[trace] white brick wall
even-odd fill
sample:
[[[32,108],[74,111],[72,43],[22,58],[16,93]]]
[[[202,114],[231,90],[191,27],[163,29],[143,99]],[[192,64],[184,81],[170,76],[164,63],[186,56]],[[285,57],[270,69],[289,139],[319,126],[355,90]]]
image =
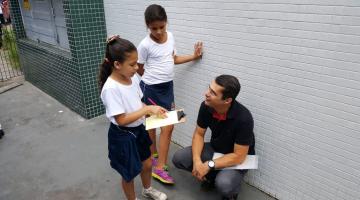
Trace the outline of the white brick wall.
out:
[[[223,73],[235,75],[241,80],[242,88],[238,100],[248,107],[253,114],[255,122],[256,146],[257,153],[260,157],[259,169],[250,172],[247,179],[251,184],[280,199],[289,200],[296,199],[360,199],[360,64],[360,0],[237,0],[213,1],[205,0],[189,1],[178,1],[104,0],[108,34],[118,34],[132,41],[137,45],[146,34],[143,12],[150,3],[158,3],[165,7],[169,20],[169,30],[174,33],[179,54],[191,53],[194,41],[200,40],[204,42],[205,54],[200,62],[176,66],[175,89],[176,105],[186,109],[188,123],[177,126],[172,139],[182,145],[190,145],[199,106],[203,98],[203,94],[209,83],[216,76]]]

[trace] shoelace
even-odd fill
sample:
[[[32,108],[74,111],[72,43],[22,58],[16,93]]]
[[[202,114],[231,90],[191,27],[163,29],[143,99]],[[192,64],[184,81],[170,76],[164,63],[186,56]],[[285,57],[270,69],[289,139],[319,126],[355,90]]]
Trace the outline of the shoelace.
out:
[[[162,170],[158,170],[159,173],[161,177],[165,177],[164,178],[172,180],[172,176],[171,178],[169,175],[166,171]]]
[[[151,158],[152,164],[152,166],[156,166],[157,164],[157,158]],[[163,167],[163,170],[168,171],[169,170],[169,166],[165,164]]]

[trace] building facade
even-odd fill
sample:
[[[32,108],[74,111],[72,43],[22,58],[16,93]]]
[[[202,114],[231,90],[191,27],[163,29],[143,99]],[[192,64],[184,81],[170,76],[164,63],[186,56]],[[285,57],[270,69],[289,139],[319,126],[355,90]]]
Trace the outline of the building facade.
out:
[[[20,0],[18,1],[11,1],[12,21],[16,35],[21,62],[25,75],[25,79],[30,82],[85,118],[91,118],[99,115],[104,112],[100,101],[98,97],[99,93],[96,82],[99,65],[103,61],[106,35],[103,1],[99,0]]]
[[[103,59],[106,35],[117,34],[137,44],[148,34],[143,15],[145,8],[153,2],[165,6],[168,16],[168,29],[175,37],[178,54],[192,54],[195,41],[204,41],[204,55],[201,61],[176,66],[174,83],[176,107],[185,109],[187,116],[187,123],[176,126],[173,136],[173,141],[183,146],[190,145],[200,104],[204,99],[204,93],[212,79],[221,74],[232,74],[239,78],[242,88],[238,100],[252,112],[255,121],[256,151],[259,156],[259,169],[250,171],[246,178],[247,182],[277,198],[286,200],[309,199],[359,199],[360,191],[360,88],[360,2],[345,0],[332,1],[306,0],[254,0],[196,1],[94,0],[25,0],[11,2],[12,15],[26,79],[58,100],[83,116],[90,118],[103,113],[96,82],[96,76],[99,65]],[[45,12],[46,8],[50,8],[50,12]],[[38,23],[40,17],[43,23]]]
[[[147,35],[143,14],[146,7],[152,3],[156,3],[165,7],[168,17],[168,29],[174,34],[178,54],[191,54],[194,43],[199,40],[204,42],[204,54],[201,61],[176,66],[174,85],[176,106],[185,109],[187,116],[187,123],[176,126],[172,139],[181,146],[190,145],[200,104],[204,99],[204,93],[212,79],[220,74],[232,74],[239,78],[242,88],[238,100],[252,111],[255,122],[256,151],[259,156],[259,169],[250,171],[246,178],[249,183],[282,200],[315,199],[346,199],[351,200],[360,198],[360,133],[360,17],[360,2],[343,0],[338,1],[302,0],[262,0],[246,1],[242,0],[184,1],[150,1],[104,0],[107,34],[119,34],[137,44]]]

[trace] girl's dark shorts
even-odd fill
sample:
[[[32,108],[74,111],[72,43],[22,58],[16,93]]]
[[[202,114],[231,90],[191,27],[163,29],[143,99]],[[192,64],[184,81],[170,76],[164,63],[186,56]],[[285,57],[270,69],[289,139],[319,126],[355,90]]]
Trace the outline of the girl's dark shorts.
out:
[[[137,176],[141,172],[142,168],[142,162],[149,158],[151,154],[150,150],[150,146],[152,143],[150,138],[143,124],[137,127],[126,127],[118,126],[112,123],[111,123],[109,128],[108,135],[108,147],[110,163],[111,167],[117,171],[122,176],[125,181],[129,182]]]
[[[174,98],[173,81],[162,83],[150,85],[146,84],[142,81],[140,83],[140,87],[143,93],[143,97],[142,101],[147,105],[152,105],[152,102],[149,101],[150,98],[154,103],[168,110],[174,110],[175,106],[174,102]]]

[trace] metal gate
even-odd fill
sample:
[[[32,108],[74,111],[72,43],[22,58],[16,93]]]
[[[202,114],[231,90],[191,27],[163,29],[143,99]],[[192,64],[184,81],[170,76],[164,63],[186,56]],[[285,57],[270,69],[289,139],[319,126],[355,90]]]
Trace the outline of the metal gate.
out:
[[[16,43],[15,35],[11,24],[0,24],[1,28],[0,53],[0,85],[4,82],[23,75],[23,72],[21,67],[20,62],[18,51]]]

